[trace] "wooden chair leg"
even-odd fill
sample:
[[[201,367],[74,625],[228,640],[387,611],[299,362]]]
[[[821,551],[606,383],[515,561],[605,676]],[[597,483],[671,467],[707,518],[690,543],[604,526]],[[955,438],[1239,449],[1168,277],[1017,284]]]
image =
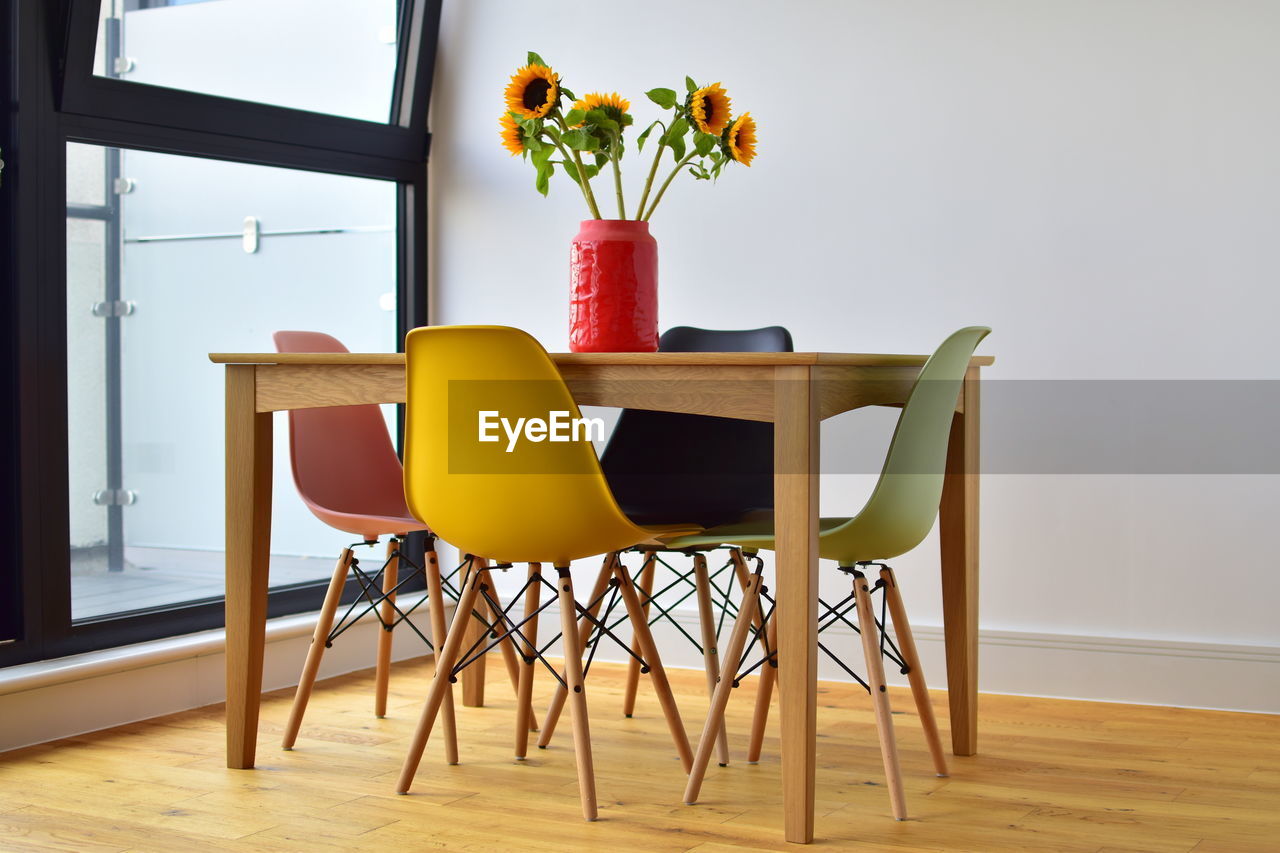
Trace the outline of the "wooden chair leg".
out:
[[[693,556],[696,589],[703,650],[705,674],[709,699],[715,694],[720,672],[718,649],[717,627],[711,599],[711,585],[705,554],[698,553]],[[717,757],[720,766],[727,766],[729,758],[726,730],[724,726],[718,726],[716,738]]]
[[[755,764],[759,762],[767,721],[770,709],[773,689],[777,679],[777,662],[776,657],[772,663],[766,661],[761,668],[747,759],[748,764]],[[770,619],[766,628],[766,635],[769,649],[776,651],[777,634],[776,619]]]
[[[487,669],[487,656],[481,656],[460,675],[463,704],[468,707],[483,707]],[[486,629],[481,620],[477,618],[469,618],[463,623],[466,640],[465,648],[470,648],[482,639]],[[474,557],[475,565],[483,570],[490,565],[486,558]]]
[[[541,568],[540,563],[529,563],[528,568],[529,583],[525,592],[524,614],[528,621],[520,630],[526,640],[521,649],[522,656],[517,693],[517,711],[515,749],[515,758],[522,761],[526,758],[530,731],[536,727],[531,701],[533,684],[537,661],[535,656],[537,641],[538,617],[536,613],[539,607],[542,584],[538,579]]]
[[[884,565],[880,572],[889,611],[898,646],[908,670],[908,678],[937,776],[948,777],[948,769],[937,722],[905,609],[895,575],[890,567]]]
[[[614,568],[623,601],[633,628],[634,636],[633,644],[645,660],[659,701],[685,772],[689,772],[692,765],[692,750],[653,637],[650,631],[640,598],[625,565],[617,561]]]
[[[597,808],[595,784],[583,670],[581,655],[566,654],[564,673],[569,700],[580,795],[584,818],[589,822],[597,819]],[[580,648],[581,641],[575,601],[569,567],[557,567],[560,610],[563,636],[567,650]]]
[[[637,584],[639,593],[642,598],[641,613],[646,625],[650,606],[650,596],[654,590],[653,582],[657,561],[655,552],[647,550],[644,554],[644,561]],[[623,706],[624,716],[628,718],[633,717],[640,673],[640,664],[635,655],[643,655],[637,643],[633,641],[632,650],[633,655],[629,659]]]
[[[684,793],[684,803],[693,805],[697,800],[713,748],[716,744],[718,733],[724,730],[724,715],[733,684],[737,662],[741,659],[749,630],[752,625],[754,611],[758,610],[759,592],[761,580],[760,575],[753,575],[744,594],[729,642],[726,659],[728,668],[716,686]]]
[[[282,742],[282,749],[289,750],[294,746],[319,668],[353,557],[352,549],[346,548],[340,554],[326,595],[301,674]]]
[[[422,713],[415,731],[396,786],[397,793],[404,794],[408,792],[419,765],[439,709],[451,691],[451,673],[456,663],[467,633],[463,628],[463,624],[474,621],[471,611],[476,604],[480,585],[480,571],[473,565],[468,575],[463,581],[462,590],[451,628],[447,633],[443,647],[437,647],[435,672]]]
[[[428,604],[432,643],[437,661],[439,661],[442,648],[446,641],[445,601],[437,553],[433,546],[425,554],[426,581],[428,590]],[[443,699],[442,712],[445,734],[445,750],[447,764],[458,765],[459,757],[453,689],[451,684]],[[455,624],[458,619],[455,612]]]
[[[500,635],[498,641],[498,647],[503,659],[514,696],[519,693],[520,674],[519,655],[514,638],[511,634],[500,630],[503,620],[501,602],[496,593],[496,586],[492,581],[491,573],[487,571],[485,583],[489,586],[489,597],[493,603],[486,602],[486,609],[490,616],[491,622],[499,626]],[[539,730],[531,714],[529,720],[531,731]],[[492,631],[488,639],[494,638]]]
[[[383,719],[386,715],[386,711],[393,636],[392,628],[395,618],[394,604],[396,595],[394,591],[398,582],[398,572],[399,564],[398,549],[400,542],[396,536],[392,535],[387,544],[382,590],[384,599],[380,607],[381,629],[378,635],[375,680],[375,716]]]
[[[539,748],[545,749],[549,744],[563,709],[567,696],[567,691],[563,685],[558,685],[547,711],[537,744]],[[588,602],[588,611],[592,616],[596,616],[602,603],[600,600],[607,588],[616,554],[609,554],[605,556]],[[568,642],[568,637],[561,637],[565,660],[575,656],[573,652],[576,648],[576,657],[580,660],[586,649],[586,644],[591,634],[589,621],[584,617],[579,622],[579,630],[574,632],[579,638],[576,645]]]
[[[867,681],[871,695],[893,815],[898,820],[905,820],[907,816],[895,736],[884,672],[882,655],[870,595],[869,583],[865,575],[859,571],[854,571],[853,582],[858,618],[858,623],[866,666]]]
[[[748,764],[758,764],[776,671],[776,660],[772,663],[768,661],[762,664],[747,760]],[[730,548],[730,556],[739,585],[744,595],[751,575],[742,548]],[[752,632],[759,632],[764,618],[763,611],[758,608],[752,615]],[[776,636],[776,630],[771,623],[766,629],[767,647],[773,649]]]

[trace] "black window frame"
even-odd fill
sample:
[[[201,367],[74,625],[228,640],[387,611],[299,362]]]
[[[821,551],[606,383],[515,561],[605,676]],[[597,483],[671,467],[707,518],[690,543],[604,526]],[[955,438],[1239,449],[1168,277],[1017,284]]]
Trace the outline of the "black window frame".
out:
[[[0,155],[6,163],[0,178],[0,228],[8,247],[0,263],[8,284],[3,382],[9,406],[4,418],[3,499],[16,510],[3,514],[8,558],[0,564],[0,667],[220,627],[226,614],[221,599],[78,623],[71,623],[67,476],[66,219],[66,144],[75,142],[394,181],[397,185],[397,349],[409,328],[429,324],[427,278],[427,158],[430,142],[427,122],[442,0],[403,0],[400,5],[398,61],[387,123],[383,124],[95,76],[92,71],[100,0],[0,0],[6,55],[0,78],[7,104]],[[271,617],[317,608],[327,582],[320,581],[273,590],[267,607]]]

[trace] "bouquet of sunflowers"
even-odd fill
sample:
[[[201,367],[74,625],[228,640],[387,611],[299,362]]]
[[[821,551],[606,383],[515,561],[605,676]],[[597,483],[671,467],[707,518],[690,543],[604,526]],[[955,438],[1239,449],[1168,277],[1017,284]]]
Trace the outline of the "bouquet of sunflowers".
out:
[[[526,65],[512,76],[504,94],[507,110],[500,119],[502,144],[513,155],[523,155],[536,169],[535,187],[545,196],[557,166],[579,186],[593,218],[603,219],[591,182],[607,167],[612,173],[618,218],[648,221],[674,178],[685,169],[697,180],[715,180],[730,162],[750,166],[757,150],[756,124],[749,112],[733,118],[730,98],[718,82],[702,87],[686,76],[686,93],[683,99],[673,89],[657,88],[645,93],[649,99],[671,115],[654,121],[634,140],[638,153],[647,141],[657,130],[656,149],[634,216],[627,216],[621,177],[625,130],[633,124],[629,101],[614,93],[590,93],[579,99],[562,85],[561,78],[535,53],[529,52]],[[665,152],[669,150],[675,165],[654,193],[653,188]]]

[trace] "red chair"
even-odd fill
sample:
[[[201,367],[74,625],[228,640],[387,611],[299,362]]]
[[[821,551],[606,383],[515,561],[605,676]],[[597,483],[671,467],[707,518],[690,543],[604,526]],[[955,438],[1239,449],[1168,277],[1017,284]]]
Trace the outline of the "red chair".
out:
[[[291,410],[289,414],[290,455],[294,480],[301,499],[316,517],[330,526],[362,538],[342,551],[326,594],[283,737],[283,749],[293,748],[325,648],[357,617],[375,611],[383,627],[378,640],[374,713],[385,717],[393,628],[408,615],[395,605],[402,561],[419,569],[400,549],[405,534],[425,530],[427,539],[424,567],[432,638],[439,644],[445,635],[443,584],[431,533],[411,515],[405,503],[402,467],[377,404]],[[320,332],[278,331],[273,336],[277,351],[301,353],[343,353],[349,351],[336,339]],[[362,544],[373,545],[384,535],[389,535],[384,565],[372,575],[360,570],[351,548]],[[348,576],[354,571],[362,587],[362,596],[334,630],[334,620]],[[450,763],[458,763],[452,694],[445,697],[446,754]]]

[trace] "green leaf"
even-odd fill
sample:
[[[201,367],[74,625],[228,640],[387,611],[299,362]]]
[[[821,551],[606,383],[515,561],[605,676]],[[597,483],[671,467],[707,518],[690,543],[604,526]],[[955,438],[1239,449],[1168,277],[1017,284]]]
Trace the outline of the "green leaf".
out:
[[[581,182],[578,175],[575,165],[564,161],[549,161],[561,165],[565,174],[572,179],[575,184],[581,186]]]
[[[540,167],[546,163],[555,152],[554,147],[543,145],[536,149],[530,149],[531,153],[531,159],[535,166]]]
[[[564,173],[570,177],[576,184],[581,185],[577,170],[576,164],[564,161],[549,161],[563,167]],[[595,166],[588,164],[584,164],[583,170],[588,179],[594,178],[599,172],[599,169]]]
[[[599,141],[584,128],[576,128],[562,134],[561,139],[562,143],[573,150],[584,151],[593,151],[599,149]]]
[[[543,130],[549,138],[556,142],[560,141],[560,131],[551,125],[546,125]]]
[[[549,161],[540,166],[537,171],[535,181],[535,187],[539,193],[545,197],[548,194],[550,177],[554,174],[554,167]]]
[[[712,134],[698,132],[695,133],[694,144],[695,150],[700,157],[704,157],[711,153],[719,141],[719,137]]]
[[[681,161],[685,156],[686,146],[683,135],[672,139],[667,140],[667,145],[671,148],[674,158],[677,162]]]
[[[587,167],[596,170],[591,173],[593,175],[600,169],[604,167],[608,163],[609,159],[608,155],[603,152],[597,152],[595,155],[595,166],[591,167]]]
[[[564,122],[571,127],[582,124],[587,116],[586,112],[580,109],[571,109],[564,117]]]
[[[570,101],[576,101],[577,99],[575,95],[571,91],[561,85],[559,91],[562,97],[566,98]]]
[[[681,138],[688,132],[690,126],[687,120],[683,118],[677,118],[671,125],[664,136],[664,142],[669,145],[676,139]]]
[[[527,151],[534,152],[538,152],[542,150],[551,150],[548,146],[544,146],[536,137],[530,136],[525,136],[522,141],[524,147]]]
[[[604,130],[610,133],[619,133],[621,128],[618,122],[610,118],[603,110],[597,109],[593,109],[586,114],[586,119],[588,123]]]
[[[657,126],[661,125],[661,121],[654,121],[650,126],[637,137],[637,149],[642,151],[644,143],[651,132]]]
[[[527,55],[527,65],[537,65],[545,67],[551,67],[535,52],[529,51]]]
[[[695,92],[699,87],[690,76],[686,76],[686,83],[687,91],[691,93]]]
[[[664,109],[670,109],[676,106],[677,100],[677,93],[673,90],[665,88],[656,88],[645,93],[649,99]]]

